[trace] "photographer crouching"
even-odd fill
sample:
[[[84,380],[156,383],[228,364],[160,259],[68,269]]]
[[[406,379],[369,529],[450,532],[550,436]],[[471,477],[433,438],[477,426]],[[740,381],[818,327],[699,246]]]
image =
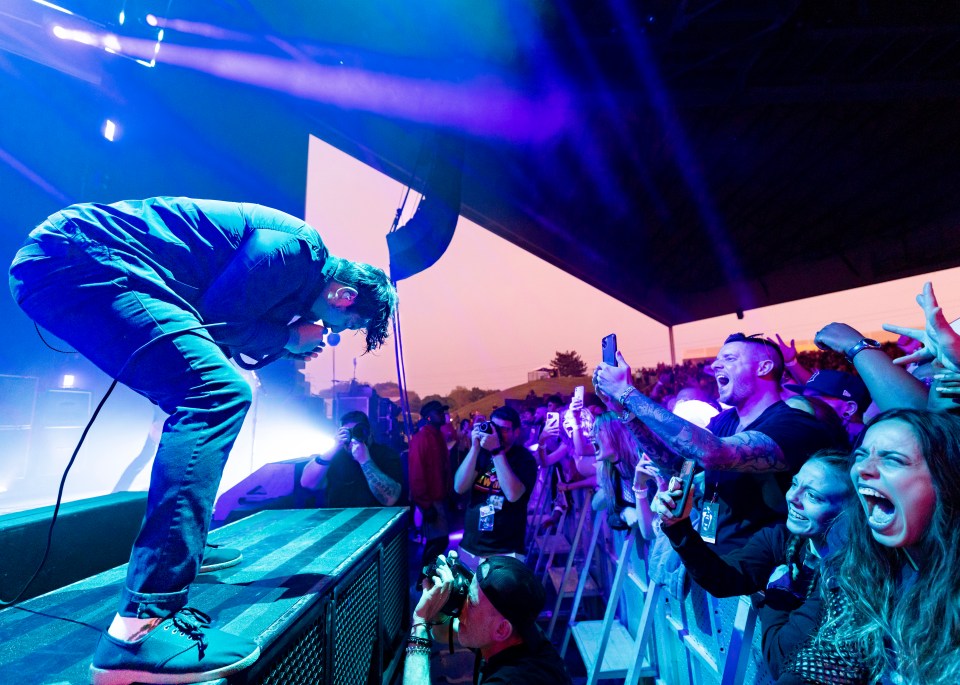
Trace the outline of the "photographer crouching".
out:
[[[451,629],[456,634],[461,645],[478,653],[473,682],[483,685],[568,685],[572,682],[557,651],[543,635],[535,622],[546,601],[544,589],[532,572],[520,561],[512,557],[496,556],[480,561],[475,575],[460,562],[452,551],[447,559],[441,554],[432,566],[425,571],[424,591],[414,611],[411,631],[407,646],[403,685],[429,685],[431,644],[434,638],[452,645]]]
[[[402,465],[398,454],[389,447],[373,441],[368,417],[360,411],[350,411],[341,417],[339,429],[334,446],[324,454],[314,456],[305,466],[301,476],[301,484],[304,488],[323,492],[323,508],[340,508],[394,506],[399,502],[401,494]]]

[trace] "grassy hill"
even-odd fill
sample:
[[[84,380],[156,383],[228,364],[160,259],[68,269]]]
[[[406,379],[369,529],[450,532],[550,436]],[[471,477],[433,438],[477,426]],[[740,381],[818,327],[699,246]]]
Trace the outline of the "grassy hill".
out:
[[[531,390],[539,397],[556,393],[568,400],[576,386],[584,385],[588,393],[592,391],[592,384],[590,375],[581,377],[566,377],[548,378],[530,382],[494,393],[468,405],[449,411],[452,417],[467,418],[473,413],[479,413],[488,417],[495,407],[504,405],[506,399],[524,400]]]

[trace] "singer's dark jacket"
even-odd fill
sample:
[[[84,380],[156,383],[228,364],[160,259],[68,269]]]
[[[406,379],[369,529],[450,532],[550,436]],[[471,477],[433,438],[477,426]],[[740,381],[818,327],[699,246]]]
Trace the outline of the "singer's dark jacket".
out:
[[[72,239],[72,245],[83,245],[85,254],[134,282],[130,285],[180,305],[204,323],[227,322],[228,326],[210,329],[211,336],[232,354],[243,352],[256,358],[282,351],[289,338],[288,324],[298,316],[310,321],[318,319],[309,311],[334,274],[341,260],[330,255],[315,229],[291,215],[261,205],[185,198],[160,197],[109,204],[74,204],[57,213],[30,235],[40,242]],[[33,258],[29,249],[18,254],[18,260]]]

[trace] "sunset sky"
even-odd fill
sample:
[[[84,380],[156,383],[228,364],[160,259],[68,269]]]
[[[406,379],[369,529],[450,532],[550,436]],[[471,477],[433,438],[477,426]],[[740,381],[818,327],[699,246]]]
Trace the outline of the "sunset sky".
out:
[[[620,348],[632,367],[651,366],[670,359],[668,328],[461,217],[451,245],[436,265],[398,284],[408,387],[421,395],[447,393],[457,385],[501,390],[527,382],[527,372],[549,364],[556,351],[576,350],[592,369],[599,359],[601,337],[616,331]],[[674,327],[677,359],[712,355],[729,332],[780,334],[786,339],[811,340],[817,329],[832,321],[844,321],[865,333],[880,335],[881,323],[921,325],[920,310],[914,299],[926,279],[932,280],[948,318],[960,317],[960,268],[746,312],[742,321],[732,314]],[[310,138],[306,220],[318,228],[333,254],[389,269],[386,235],[405,187],[321,141]],[[352,379],[356,360],[356,379],[372,383],[396,380],[393,339],[378,352],[362,356],[362,336],[346,333],[334,356],[330,348],[309,365],[306,373],[314,392],[329,386],[335,360],[337,379]],[[415,208],[418,197],[412,194],[407,207],[408,214]]]

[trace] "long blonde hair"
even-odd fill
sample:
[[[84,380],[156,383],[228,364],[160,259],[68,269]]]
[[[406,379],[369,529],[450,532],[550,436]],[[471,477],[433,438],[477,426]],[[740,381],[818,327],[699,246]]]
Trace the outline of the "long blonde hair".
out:
[[[640,445],[633,433],[620,419],[616,412],[607,412],[597,417],[593,429],[593,435],[599,441],[602,435],[615,454],[614,461],[618,462],[622,460],[631,473],[636,467],[642,450]],[[617,499],[614,484],[614,463],[610,460],[598,460],[598,484],[603,495],[604,502],[613,504]]]

